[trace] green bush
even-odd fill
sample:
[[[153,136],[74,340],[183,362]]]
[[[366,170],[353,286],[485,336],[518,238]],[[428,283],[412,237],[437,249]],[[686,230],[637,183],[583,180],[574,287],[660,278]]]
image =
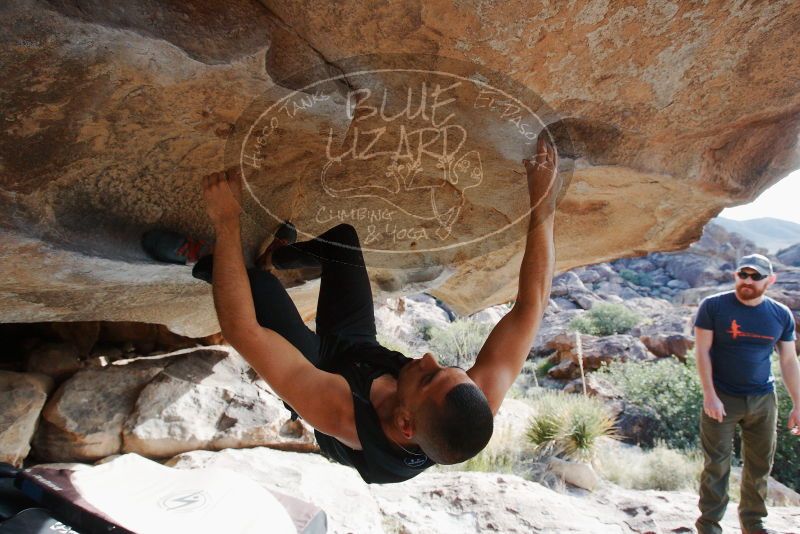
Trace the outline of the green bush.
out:
[[[672,359],[661,359],[655,362],[614,362],[598,371],[621,391],[628,402],[651,412],[655,418],[654,436],[658,440],[662,440],[668,447],[687,450],[697,448],[699,444],[699,417],[703,399],[702,392],[693,355],[689,355],[686,365]]]
[[[575,318],[570,324],[571,329],[585,334],[589,334],[599,336],[605,336],[625,333],[638,324],[640,320],[639,316],[622,304],[608,303],[601,303],[596,305],[590,310],[580,316]]]
[[[473,364],[478,353],[483,345],[491,330],[491,325],[468,319],[458,319],[445,327],[431,327],[428,332],[429,336],[428,343],[432,351],[437,354],[442,365],[453,365],[468,368]]]
[[[618,273],[623,279],[638,286],[648,287],[652,287],[653,283],[652,279],[648,273],[639,273],[629,269],[623,269]]]
[[[536,398],[532,399],[537,415],[532,418],[527,434],[529,441],[540,451],[546,451],[569,459],[590,460],[594,455],[597,442],[600,437],[613,435],[614,419],[607,407],[597,398],[548,391]]]
[[[800,492],[800,438],[791,434],[787,427],[788,417],[793,405],[792,401],[782,381],[779,377],[779,368],[776,362],[773,372],[776,377],[775,385],[777,393],[779,414],[778,419],[777,444],[772,476],[783,483]]]
[[[628,402],[642,408],[650,408],[656,419],[654,431],[655,438],[664,442],[667,447],[686,450],[699,449],[699,419],[703,403],[702,390],[697,373],[694,354],[690,353],[686,365],[671,359],[662,359],[653,363],[631,362],[616,362],[600,370],[603,376],[623,392]],[[796,490],[800,489],[800,447],[797,436],[792,436],[786,426],[792,402],[780,377],[780,366],[775,362],[772,369],[776,377],[775,387],[777,392],[779,415],[777,444],[772,476],[778,480]]]

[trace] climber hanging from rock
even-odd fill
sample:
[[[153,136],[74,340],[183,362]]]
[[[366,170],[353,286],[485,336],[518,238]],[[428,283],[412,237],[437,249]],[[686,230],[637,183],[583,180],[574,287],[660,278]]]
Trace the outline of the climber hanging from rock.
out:
[[[294,415],[312,426],[322,452],[330,459],[355,468],[367,483],[388,483],[408,480],[436,463],[453,464],[465,461],[484,449],[493,432],[493,418],[527,358],[548,301],[554,266],[553,219],[560,186],[557,150],[541,133],[533,161],[524,160],[532,208],[515,305],[491,332],[470,369],[441,366],[430,352],[414,360],[377,343],[372,293],[356,229],[343,223],[306,242],[297,242],[293,225],[284,223],[251,269],[245,266],[240,227],[242,181],[238,168],[204,177],[205,206],[216,232],[211,256],[211,245],[164,231],[150,231],[143,238],[143,246],[155,259],[183,263],[195,261],[193,276],[211,283],[214,301],[223,336],[286,403]],[[321,275],[315,332],[308,328],[273,270],[292,269],[301,267],[320,267]]]

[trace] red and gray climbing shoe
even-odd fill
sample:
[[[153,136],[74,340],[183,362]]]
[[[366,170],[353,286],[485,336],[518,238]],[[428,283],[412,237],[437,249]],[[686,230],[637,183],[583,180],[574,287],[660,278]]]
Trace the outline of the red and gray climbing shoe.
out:
[[[155,229],[144,233],[141,240],[142,246],[149,256],[158,261],[185,265],[195,263],[201,258],[211,253],[213,248],[212,243],[167,230]]]

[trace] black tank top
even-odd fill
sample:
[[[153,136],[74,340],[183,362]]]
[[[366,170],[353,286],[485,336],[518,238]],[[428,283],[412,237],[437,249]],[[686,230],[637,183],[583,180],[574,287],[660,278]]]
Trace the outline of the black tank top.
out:
[[[374,379],[388,373],[397,378],[401,368],[412,360],[398,352],[390,350],[376,343],[359,343],[348,346],[342,339],[322,341],[330,347],[320,363],[320,369],[342,375],[350,385],[354,406],[356,428],[363,450],[354,450],[331,436],[315,431],[317,441],[324,455],[332,460],[355,468],[366,483],[391,483],[405,481],[419,474],[435,463],[422,453],[417,454],[398,451],[385,435],[380,425],[380,421],[369,397],[370,389]]]

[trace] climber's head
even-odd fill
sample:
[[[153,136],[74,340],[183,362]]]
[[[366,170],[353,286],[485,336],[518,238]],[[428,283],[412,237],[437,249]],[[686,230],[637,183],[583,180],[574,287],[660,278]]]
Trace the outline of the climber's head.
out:
[[[412,438],[431,459],[441,464],[451,464],[463,462],[478,453],[486,446],[493,432],[493,414],[485,396],[463,369],[456,367],[444,367],[428,352],[421,358],[405,364],[398,378],[398,406],[394,416],[396,425],[407,438]]]

